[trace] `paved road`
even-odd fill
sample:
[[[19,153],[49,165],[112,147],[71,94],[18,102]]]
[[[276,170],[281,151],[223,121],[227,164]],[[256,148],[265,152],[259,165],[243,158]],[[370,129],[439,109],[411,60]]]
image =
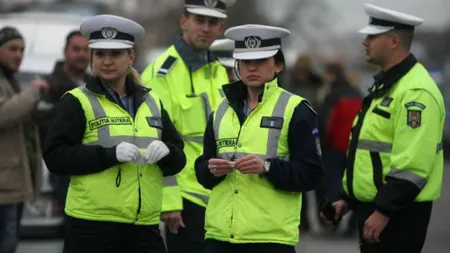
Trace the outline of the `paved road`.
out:
[[[423,253],[446,253],[450,252],[450,216],[448,215],[450,211],[450,162],[447,162],[444,178],[443,188],[441,200],[435,203],[431,220],[427,239]],[[326,253],[330,252],[335,253],[354,253],[358,252],[356,239],[344,239],[332,238],[316,237],[309,235],[302,235],[301,242],[297,247],[297,253]],[[40,241],[23,241],[20,243],[18,253],[58,253],[62,252],[62,241],[54,241],[42,240]]]

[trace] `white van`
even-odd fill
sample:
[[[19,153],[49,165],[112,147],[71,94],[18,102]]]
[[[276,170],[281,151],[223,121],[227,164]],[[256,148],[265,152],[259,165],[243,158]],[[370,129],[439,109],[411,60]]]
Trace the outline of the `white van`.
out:
[[[63,59],[63,52],[66,41],[66,36],[72,31],[78,29],[83,20],[81,16],[62,15],[58,14],[44,13],[35,14],[31,13],[11,13],[13,14],[0,15],[0,29],[6,26],[10,26],[16,28],[23,35],[25,42],[25,49],[23,61],[16,76],[21,85],[27,85],[29,81],[34,79],[39,76],[51,74],[57,61]],[[31,237],[54,236],[60,236],[63,223],[63,213],[61,208],[54,199],[53,190],[49,181],[49,172],[44,164],[42,188],[42,195],[34,202],[25,204],[21,225],[21,236]]]

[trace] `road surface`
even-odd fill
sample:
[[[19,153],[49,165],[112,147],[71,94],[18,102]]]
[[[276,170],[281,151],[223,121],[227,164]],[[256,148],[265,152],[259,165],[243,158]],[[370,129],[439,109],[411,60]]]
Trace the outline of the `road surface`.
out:
[[[450,252],[450,216],[448,215],[450,211],[450,161],[446,161],[447,165],[444,172],[444,179],[441,199],[434,204],[432,216],[430,223],[427,239],[423,253],[446,253]],[[307,235],[303,235],[297,248],[297,253],[355,253],[359,252],[357,245],[357,239],[344,239],[333,237],[332,238],[326,237]],[[29,240],[20,242],[18,253],[58,253],[62,252],[62,241],[54,240],[46,240],[32,241]]]

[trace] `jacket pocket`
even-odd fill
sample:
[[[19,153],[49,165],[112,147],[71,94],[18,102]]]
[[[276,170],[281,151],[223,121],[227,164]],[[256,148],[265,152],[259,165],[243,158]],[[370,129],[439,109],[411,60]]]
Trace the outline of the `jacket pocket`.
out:
[[[0,192],[5,191],[17,191],[24,187],[25,181],[23,177],[23,168],[21,168],[19,158],[13,157],[14,158],[4,159],[0,160]]]

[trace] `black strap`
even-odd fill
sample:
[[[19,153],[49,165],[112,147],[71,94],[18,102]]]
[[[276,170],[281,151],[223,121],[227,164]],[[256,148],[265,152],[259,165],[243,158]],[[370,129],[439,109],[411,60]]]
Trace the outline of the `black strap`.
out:
[[[168,57],[164,62],[160,68],[157,73],[157,75],[164,76],[166,76],[176,61],[178,59],[172,56],[168,56]]]
[[[370,152],[371,159],[372,163],[373,173],[373,180],[375,185],[378,190],[383,186],[383,167],[380,154],[379,152]]]

